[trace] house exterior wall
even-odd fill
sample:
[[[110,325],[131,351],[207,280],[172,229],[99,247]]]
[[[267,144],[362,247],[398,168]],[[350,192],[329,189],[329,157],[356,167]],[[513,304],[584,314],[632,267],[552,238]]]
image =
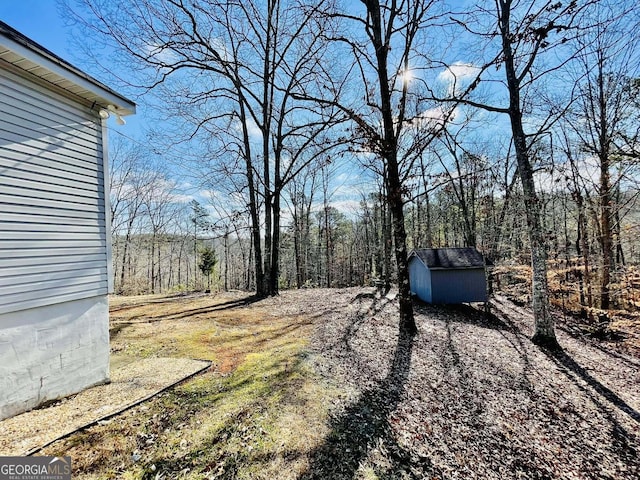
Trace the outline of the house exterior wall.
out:
[[[108,235],[106,218],[101,121],[89,109],[14,72],[0,68],[0,312],[6,313],[74,300],[105,295],[108,291]]]
[[[109,337],[107,317],[108,313],[108,303],[106,295],[8,313],[0,314],[0,420],[32,408],[45,401],[69,395],[89,386],[105,382],[109,375]]]
[[[110,250],[108,221],[107,184],[103,151],[103,123],[89,107],[15,69],[0,65],[0,210],[0,419],[25,411],[47,400],[58,398],[106,381],[109,373],[108,303]]]
[[[483,269],[459,269],[457,270],[432,270],[431,275],[433,288],[432,299],[432,303],[436,303],[453,304],[471,302],[482,302],[487,300],[486,277]]]
[[[412,257],[409,262],[410,289],[412,293],[418,296],[423,302],[432,303],[432,279],[430,270],[426,267],[422,261],[415,257]]]

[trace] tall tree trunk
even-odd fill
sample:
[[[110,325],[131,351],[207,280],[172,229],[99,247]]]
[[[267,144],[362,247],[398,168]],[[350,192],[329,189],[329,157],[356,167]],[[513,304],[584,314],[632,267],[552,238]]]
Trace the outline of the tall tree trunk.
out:
[[[432,237],[431,214],[431,206],[428,192],[425,195],[426,210],[425,221],[426,230],[425,235],[426,240],[425,241],[425,248],[432,248],[433,244]]]
[[[518,178],[517,171],[506,187],[501,207],[495,225],[490,256],[490,261],[495,261],[498,257],[500,243],[504,234],[505,220],[511,201],[512,193]],[[505,181],[508,177],[506,175]]]
[[[150,273],[149,277],[150,283],[150,293],[156,293],[155,290],[155,248],[156,244],[155,239],[155,231],[151,238],[150,261]]]
[[[183,255],[184,249],[185,237],[181,235],[180,246],[178,254],[177,275],[177,284],[180,285],[182,284],[182,265]]]
[[[224,257],[225,262],[224,271],[224,290],[225,292],[229,290],[229,277],[228,273],[229,267],[229,248],[228,239],[229,233],[227,229],[223,238],[224,244]]]
[[[331,251],[331,234],[329,222],[329,206],[326,200],[326,195],[325,195],[324,218],[325,247],[326,277],[326,286],[327,288],[331,287],[332,278],[331,277],[332,262]]]
[[[133,223],[129,222],[125,238],[123,249],[121,270],[120,273],[120,284],[119,288],[121,294],[124,287],[125,278],[125,274],[131,238],[131,232],[132,224]]]
[[[406,234],[404,220],[404,203],[402,197],[401,183],[399,178],[397,161],[394,159],[388,159],[389,169],[388,189],[389,205],[393,221],[393,229],[398,282],[400,314],[400,325],[401,331],[412,335],[418,332],[413,313],[413,307],[410,288],[406,242]]]
[[[523,189],[524,198],[526,205],[525,209],[531,253],[532,279],[532,302],[535,324],[535,332],[532,340],[537,344],[553,348],[558,346],[555,334],[554,321],[549,309],[546,251],[541,221],[541,205],[535,189],[532,166],[530,161],[526,135],[523,127],[520,94],[520,82],[517,76],[514,57],[511,45],[510,18],[510,5],[504,7],[500,19],[500,27],[506,77],[509,94],[509,114],[518,168]]]
[[[252,273],[254,273],[254,277],[257,275],[258,270],[254,264],[253,269],[251,263],[256,261],[255,256],[252,256],[252,252],[255,248],[254,241],[249,241],[249,253],[247,257],[248,263],[247,262],[246,277],[245,290],[249,291],[251,287],[252,282]],[[256,279],[257,278],[253,278],[254,284],[254,288],[257,283]]]
[[[272,274],[271,269],[272,243],[272,233],[273,229],[272,218],[272,198],[271,193],[267,190],[269,185],[265,185],[265,212],[264,241],[263,264],[263,282],[262,291],[264,295],[270,295],[271,291],[270,287]],[[268,168],[266,164],[264,168]]]
[[[610,171],[610,160],[609,155],[611,140],[608,130],[610,126],[608,118],[608,111],[607,92],[605,92],[606,75],[605,70],[605,60],[602,52],[597,53],[597,103],[598,115],[597,122],[597,148],[600,165],[600,186],[599,190],[600,206],[600,243],[602,251],[602,260],[600,302],[600,307],[605,310],[610,309],[610,293],[611,273],[613,258],[612,225],[612,193]]]
[[[593,298],[591,282],[590,265],[589,239],[588,234],[588,224],[582,197],[581,193],[578,198],[579,200],[577,205],[578,209],[578,225],[581,233],[580,238],[580,244],[583,261],[584,272],[583,273],[583,279],[586,290],[586,304],[588,308],[593,308]]]
[[[383,231],[384,253],[384,291],[386,295],[391,289],[391,276],[392,234],[392,219],[391,210],[387,205],[383,210]]]
[[[167,291],[172,288],[174,283],[174,261],[175,243],[172,239],[168,239],[168,247],[169,245],[168,254],[168,272],[166,276],[166,285],[165,287]]]
[[[193,289],[197,291],[197,274],[198,268],[197,263],[197,221],[194,221],[194,239],[193,252],[194,256],[193,271]]]
[[[309,278],[310,274],[309,270],[311,247],[311,207],[313,200],[313,189],[309,198],[308,204],[305,204],[305,210],[303,215],[304,219],[303,228],[302,246],[303,250],[303,285]]]
[[[301,289],[303,284],[302,277],[302,264],[301,243],[302,229],[301,220],[302,214],[300,213],[294,195],[293,210],[294,208],[293,217],[293,222],[294,230],[293,234],[294,246],[294,256],[296,276],[296,288]]]
[[[613,228],[615,239],[616,264],[624,266],[626,264],[625,259],[621,236],[621,224],[620,211],[617,206],[620,205],[621,201],[620,195],[621,195],[619,184],[616,190],[616,207],[613,214],[614,220],[614,224]]]
[[[382,140],[382,156],[386,167],[387,179],[385,183],[387,198],[392,217],[396,260],[398,272],[398,293],[400,316],[400,333],[412,335],[417,334],[417,328],[414,317],[409,278],[404,213],[403,186],[400,177],[398,158],[398,146],[395,128],[395,112],[391,102],[392,94],[389,83],[388,64],[388,54],[391,46],[386,43],[383,32],[381,13],[381,7],[377,1],[367,2],[367,6],[372,28],[370,33],[375,51],[377,63],[376,67],[380,92],[380,102],[384,133]]]
[[[279,264],[280,242],[280,192],[278,187],[275,191],[272,202],[273,202],[273,229],[272,234],[271,257],[269,289],[269,295],[277,295],[279,292]]]
[[[420,198],[417,198],[414,206],[412,220],[412,245],[414,249],[422,247],[422,239],[421,235],[422,231],[421,226],[421,202]]]
[[[602,264],[600,300],[600,308],[606,310],[610,308],[610,292],[611,274],[613,259],[612,225],[612,206],[608,151],[600,151],[600,243],[602,251]]]
[[[254,168],[252,160],[251,145],[247,122],[248,120],[244,100],[240,93],[238,100],[240,118],[242,122],[243,142],[244,155],[247,184],[249,196],[249,211],[251,222],[251,232],[252,246],[254,254],[255,289],[257,297],[266,295],[265,288],[260,231],[260,223],[258,209],[258,203],[255,183],[254,178]],[[238,72],[236,71],[237,92],[241,92],[239,84],[241,81]],[[249,288],[250,280],[248,274],[247,279],[247,289]]]
[[[159,289],[159,293],[163,292],[162,291],[162,274],[161,253],[162,242],[159,238],[157,241],[157,263],[158,261],[157,267],[156,282]],[[158,238],[160,237],[155,237]]]
[[[273,104],[273,64],[271,55],[275,55],[274,42],[275,28],[277,21],[275,15],[278,9],[278,0],[267,0],[267,15],[265,28],[264,47],[262,97],[261,101],[262,117],[261,121],[263,167],[262,178],[264,191],[265,213],[263,266],[264,280],[263,292],[267,295],[273,294],[272,286],[274,282],[272,268],[272,249],[278,248],[272,244],[274,229],[272,216],[274,205],[273,191],[271,189],[271,149],[270,141]]]

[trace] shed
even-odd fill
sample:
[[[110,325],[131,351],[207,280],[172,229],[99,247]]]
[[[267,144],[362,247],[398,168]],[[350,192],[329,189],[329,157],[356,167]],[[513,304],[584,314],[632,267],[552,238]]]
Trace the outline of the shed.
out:
[[[448,248],[418,249],[411,252],[409,256],[409,269],[411,292],[427,303],[450,304],[473,302],[482,302],[487,300],[487,289],[484,258],[478,250],[472,247],[466,248]]]
[[[135,104],[0,21],[0,419],[28,410],[45,401],[65,396],[109,379],[108,293],[112,290],[108,176],[106,149],[106,118],[111,114],[118,118],[135,113]]]

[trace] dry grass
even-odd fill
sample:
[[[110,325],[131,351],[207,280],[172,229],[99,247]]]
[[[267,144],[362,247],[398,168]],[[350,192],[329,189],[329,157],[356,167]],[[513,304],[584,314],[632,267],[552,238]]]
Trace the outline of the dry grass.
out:
[[[143,357],[168,356],[206,359],[214,362],[210,371],[103,425],[96,426],[51,446],[42,453],[54,455],[71,455],[74,463],[74,478],[98,479],[249,478],[296,478],[307,466],[306,454],[319,443],[327,432],[328,406],[336,392],[314,374],[305,360],[309,336],[312,330],[313,316],[287,304],[283,309],[279,298],[257,301],[246,295],[236,294],[215,297],[202,295],[169,297],[155,296],[114,298],[111,302],[111,322],[112,350],[120,363]]]

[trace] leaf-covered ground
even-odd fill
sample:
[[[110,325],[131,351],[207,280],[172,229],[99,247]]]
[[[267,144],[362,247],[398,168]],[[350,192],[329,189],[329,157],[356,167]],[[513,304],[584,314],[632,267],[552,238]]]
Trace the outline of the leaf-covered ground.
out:
[[[555,309],[564,329],[569,330],[575,335],[589,337],[598,340],[610,350],[640,358],[640,269],[635,266],[623,266],[616,271],[616,280],[610,284],[611,295],[613,307],[608,310],[584,306],[588,301],[587,292],[592,291],[592,300],[595,305],[599,297],[599,289],[594,285],[591,290],[582,288],[584,299],[580,299],[581,286],[580,281],[583,276],[584,268],[575,265],[567,267],[566,262],[550,261],[548,274],[550,297],[550,303]],[[519,305],[529,304],[531,300],[531,267],[527,265],[503,265],[492,269],[493,286],[497,291]]]
[[[363,303],[361,314],[324,323],[318,327],[313,345],[318,349],[318,368],[326,378],[333,378],[359,392],[333,416],[330,439],[312,454],[309,478],[471,478],[488,479],[521,478],[604,479],[639,478],[640,366],[639,361],[559,333],[563,352],[544,352],[530,342],[532,320],[528,312],[498,297],[489,316],[468,307],[417,306],[418,336],[411,342],[401,341],[398,348],[396,306],[380,300],[374,308]]]
[[[532,320],[527,310],[498,297],[489,316],[473,308],[415,305],[419,334],[413,338],[398,338],[397,305],[392,298],[374,296],[366,289],[288,291],[276,298],[257,301],[249,298],[176,297],[129,304],[121,301],[113,309],[113,349],[121,356],[188,356],[213,360],[216,368],[103,425],[92,427],[50,447],[43,453],[73,456],[75,478],[216,479],[449,479],[561,478],[566,479],[635,479],[640,477],[640,360],[588,339],[573,337],[559,330],[562,352],[544,352],[530,342]]]

